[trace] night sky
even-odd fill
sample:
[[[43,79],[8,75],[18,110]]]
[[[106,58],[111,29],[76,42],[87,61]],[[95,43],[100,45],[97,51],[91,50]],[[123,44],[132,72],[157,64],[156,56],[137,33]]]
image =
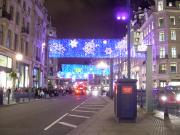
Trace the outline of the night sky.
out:
[[[59,38],[120,38],[124,35],[126,28],[124,23],[116,21],[114,14],[114,10],[117,6],[121,5],[122,6],[126,5],[126,4],[125,0],[73,0],[47,0],[47,1],[46,5],[48,10],[48,14],[51,16],[52,24],[53,26],[57,28],[57,34]]]

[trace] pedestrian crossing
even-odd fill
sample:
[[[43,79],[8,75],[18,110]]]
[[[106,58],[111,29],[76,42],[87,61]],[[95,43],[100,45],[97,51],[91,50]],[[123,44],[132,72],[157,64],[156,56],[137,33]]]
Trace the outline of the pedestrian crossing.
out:
[[[103,97],[92,97],[94,98],[89,98],[84,101],[80,104],[76,106],[70,111],[51,124],[44,129],[45,131],[51,128],[55,125],[58,124],[60,126],[61,126],[74,129],[75,128],[76,128],[82,123],[86,120],[91,118],[96,113],[107,105],[107,102],[104,101]]]

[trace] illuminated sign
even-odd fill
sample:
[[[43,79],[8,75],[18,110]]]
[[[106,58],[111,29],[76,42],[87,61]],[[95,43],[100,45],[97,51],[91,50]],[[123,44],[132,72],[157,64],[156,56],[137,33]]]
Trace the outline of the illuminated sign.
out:
[[[56,58],[106,58],[123,57],[127,57],[127,48],[126,41],[124,41],[116,39],[51,39],[48,41],[49,51],[49,57]],[[136,57],[132,55],[130,55],[133,57]]]
[[[132,86],[122,86],[122,94],[132,94],[133,89]]]

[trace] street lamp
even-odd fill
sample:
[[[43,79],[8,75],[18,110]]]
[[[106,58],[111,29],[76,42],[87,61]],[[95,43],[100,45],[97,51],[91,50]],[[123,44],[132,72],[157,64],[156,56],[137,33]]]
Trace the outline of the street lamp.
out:
[[[130,0],[127,0],[127,8],[123,8],[117,9],[118,11],[116,13],[116,19],[118,20],[127,21],[127,52],[128,50],[127,65],[128,70],[127,75],[129,80],[131,77],[130,78],[131,72],[131,60],[130,62],[131,56],[131,50],[130,41],[131,37],[130,39],[131,34],[130,36],[131,32],[131,11],[130,6],[131,8],[131,4]]]
[[[18,76],[18,87],[19,89],[19,85],[20,79],[19,81],[20,73],[20,68],[19,70],[20,66],[19,68],[19,62],[23,60],[23,55],[21,53],[17,53],[15,57],[17,62],[17,71],[19,75]]]

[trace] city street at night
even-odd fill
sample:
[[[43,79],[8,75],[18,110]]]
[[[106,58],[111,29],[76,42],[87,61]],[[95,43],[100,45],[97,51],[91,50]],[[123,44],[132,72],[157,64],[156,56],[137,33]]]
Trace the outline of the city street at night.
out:
[[[0,108],[0,134],[3,135],[42,135],[40,134],[49,135],[65,135],[77,126],[82,123],[87,119],[92,117],[95,113],[103,108],[107,104],[103,97],[96,97],[76,96],[69,95],[65,96],[61,96],[57,98],[48,99],[44,99],[22,104],[6,106]],[[58,122],[63,122],[66,124],[61,124]]]
[[[0,0],[0,135],[180,135],[180,23],[180,0]]]

